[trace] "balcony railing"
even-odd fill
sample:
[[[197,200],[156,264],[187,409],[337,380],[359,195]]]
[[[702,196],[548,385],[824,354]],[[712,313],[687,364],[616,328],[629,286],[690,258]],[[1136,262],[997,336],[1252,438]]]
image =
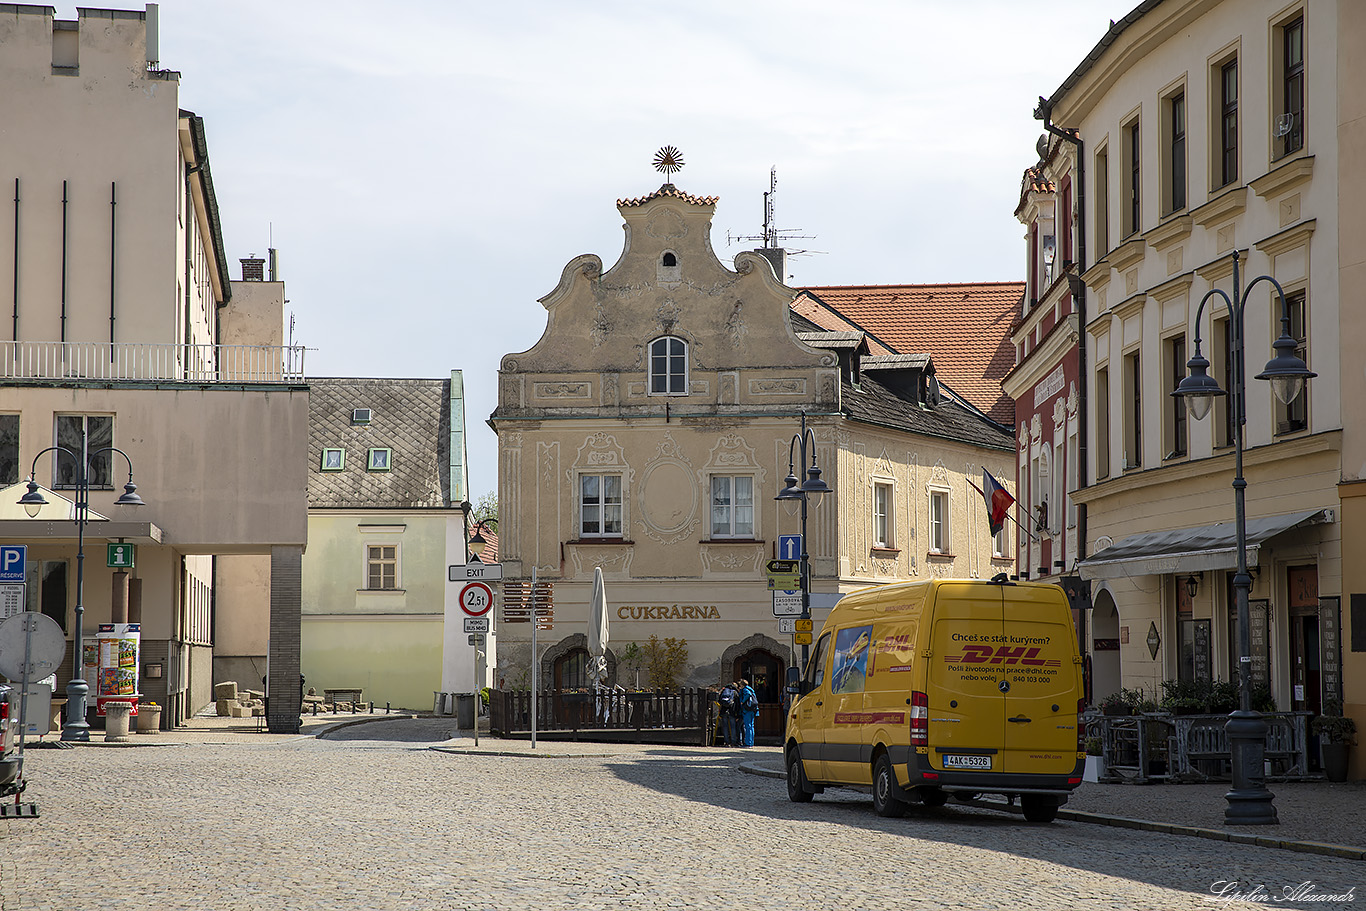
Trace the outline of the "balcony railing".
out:
[[[2,342],[0,346],[0,377],[7,379],[72,380],[135,380],[196,383],[272,383],[289,384],[305,382],[303,346],[278,346],[30,342]]]

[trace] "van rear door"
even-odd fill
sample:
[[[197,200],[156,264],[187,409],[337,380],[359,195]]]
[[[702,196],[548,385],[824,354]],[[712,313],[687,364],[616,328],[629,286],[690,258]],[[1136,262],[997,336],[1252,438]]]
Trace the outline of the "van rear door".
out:
[[[936,769],[1002,771],[1002,760],[999,753],[1006,712],[1005,702],[997,688],[999,667],[990,663],[1003,632],[1003,600],[1000,587],[969,583],[957,584],[949,582],[935,587],[931,649],[926,680],[928,703],[928,741],[930,766]]]
[[[1077,701],[1080,694],[1080,668],[1071,658],[1076,651],[1074,630],[1068,605],[1060,589],[1013,587],[1006,603],[1004,622],[1005,639],[992,658],[999,660],[1002,679],[1010,685],[1004,693],[1005,730],[1003,772],[1040,774],[1068,774],[1075,768],[1077,757]]]

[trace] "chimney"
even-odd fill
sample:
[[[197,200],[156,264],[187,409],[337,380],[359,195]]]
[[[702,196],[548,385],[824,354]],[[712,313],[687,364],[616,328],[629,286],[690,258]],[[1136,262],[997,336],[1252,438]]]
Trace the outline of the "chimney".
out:
[[[241,259],[242,271],[242,280],[247,281],[262,282],[264,279],[264,271],[265,259],[255,257],[254,254],[250,257]]]
[[[785,284],[787,280],[786,269],[786,250],[778,247],[756,248],[755,252],[769,260],[779,282]]]

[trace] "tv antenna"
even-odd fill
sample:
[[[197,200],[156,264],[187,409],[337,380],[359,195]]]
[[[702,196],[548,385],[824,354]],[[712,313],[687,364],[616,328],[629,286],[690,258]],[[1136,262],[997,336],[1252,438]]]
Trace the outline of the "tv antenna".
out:
[[[803,229],[780,229],[776,227],[774,200],[776,193],[776,165],[770,169],[770,189],[764,193],[764,204],[762,235],[732,235],[727,233],[727,246],[736,243],[760,243],[764,249],[774,249],[783,248],[786,242],[798,239],[814,239],[816,235],[808,235],[797,233]],[[820,253],[825,251],[803,250],[787,250],[787,254],[791,256]]]

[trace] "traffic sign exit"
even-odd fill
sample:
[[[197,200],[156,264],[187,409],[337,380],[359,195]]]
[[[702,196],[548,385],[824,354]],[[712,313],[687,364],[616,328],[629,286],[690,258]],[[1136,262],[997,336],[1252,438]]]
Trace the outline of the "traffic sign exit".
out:
[[[778,535],[778,554],[779,558],[787,560],[799,560],[802,552],[802,546],[801,535]]]
[[[0,547],[0,583],[25,583],[26,557],[26,545],[8,545]]]

